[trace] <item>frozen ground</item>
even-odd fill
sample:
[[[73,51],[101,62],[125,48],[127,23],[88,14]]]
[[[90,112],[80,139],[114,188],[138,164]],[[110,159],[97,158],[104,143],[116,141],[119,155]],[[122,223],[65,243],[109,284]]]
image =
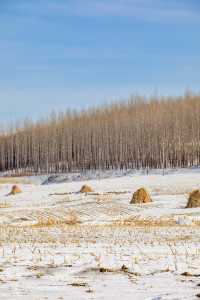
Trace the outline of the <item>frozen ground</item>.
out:
[[[81,181],[72,181],[65,183],[55,183],[47,185],[40,185],[38,180],[31,180],[36,184],[18,184],[24,193],[13,196],[7,196],[12,186],[8,183],[0,184],[0,299],[27,299],[31,300],[52,299],[70,299],[74,300],[95,299],[122,299],[147,300],[198,299],[196,295],[200,293],[200,209],[185,209],[188,193],[194,189],[200,188],[200,169],[168,172],[164,177],[160,174],[143,175],[136,173],[129,173],[124,176],[95,176],[100,179]],[[145,186],[150,192],[154,203],[142,205],[129,205],[133,192],[138,188]],[[77,193],[83,184],[88,184],[93,187],[96,193],[84,194]]]

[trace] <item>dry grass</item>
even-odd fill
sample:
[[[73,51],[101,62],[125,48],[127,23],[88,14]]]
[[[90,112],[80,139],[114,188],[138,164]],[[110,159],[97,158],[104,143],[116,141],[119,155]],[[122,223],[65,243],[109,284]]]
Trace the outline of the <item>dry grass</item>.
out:
[[[113,223],[97,225],[95,224],[81,224],[77,216],[72,213],[69,219],[65,218],[65,220],[56,220],[55,218],[39,219],[36,225],[21,225],[23,226],[14,225],[0,224],[0,241],[1,245],[10,243],[29,244],[33,245],[33,250],[35,247],[35,243],[43,243],[54,244],[60,243],[66,245],[70,245],[74,244],[78,245],[83,242],[91,244],[100,243],[98,242],[120,245],[131,245],[136,243],[155,244],[153,243],[165,244],[169,242],[175,244],[181,242],[188,242],[192,239],[198,243],[199,226],[183,226],[175,225],[169,220],[159,220],[154,222],[150,220],[131,220],[117,221]],[[168,234],[163,235],[164,232]]]
[[[2,202],[1,204],[0,202],[0,209],[3,208],[10,208],[11,206],[12,205],[6,202]]]
[[[64,224],[69,225],[75,225],[80,224],[80,221],[78,216],[75,210],[70,210],[67,214],[65,218],[59,219],[53,216],[50,216],[46,218],[44,217],[39,217],[37,223],[32,226],[34,227],[44,227],[55,226]]]
[[[110,194],[106,193],[108,194],[98,194],[96,197],[96,201],[99,202],[107,202],[111,201],[113,197],[112,194],[108,193]]]
[[[25,178],[15,177],[0,177],[0,184],[31,184],[31,181]]]
[[[132,217],[122,220],[120,220],[113,223],[117,226],[126,226],[143,227],[168,227],[175,226],[177,225],[175,220],[171,219],[154,219],[150,218],[146,219],[140,219],[137,217]]]
[[[77,211],[71,210],[68,214],[66,220],[65,219],[65,224],[70,225],[75,225],[80,223],[79,217],[78,216],[76,212]]]
[[[74,287],[84,287],[88,286],[88,284],[84,282],[74,282],[70,284],[67,284]]]

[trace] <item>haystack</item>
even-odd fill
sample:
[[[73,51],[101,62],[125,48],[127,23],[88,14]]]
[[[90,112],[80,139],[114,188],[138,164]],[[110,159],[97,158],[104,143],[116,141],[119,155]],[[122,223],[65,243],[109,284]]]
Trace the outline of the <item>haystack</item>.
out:
[[[193,208],[200,207],[200,190],[194,190],[194,191],[190,193],[188,201],[186,208]]]
[[[145,188],[141,188],[139,189],[134,193],[131,201],[130,204],[145,203],[146,203],[152,202],[152,200],[148,192]]]
[[[10,193],[8,194],[11,195],[15,195],[23,192],[22,191],[17,185],[14,185],[12,188]]]
[[[82,193],[87,193],[94,192],[92,188],[91,187],[87,185],[83,185],[80,191]]]

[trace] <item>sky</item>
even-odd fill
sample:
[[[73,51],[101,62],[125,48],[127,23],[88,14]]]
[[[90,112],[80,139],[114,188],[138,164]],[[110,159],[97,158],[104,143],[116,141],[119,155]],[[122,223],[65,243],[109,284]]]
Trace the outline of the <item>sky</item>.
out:
[[[107,103],[111,101],[125,99],[131,95],[139,94],[146,95],[180,95],[186,90],[200,91],[200,0],[194,0],[0,0],[0,123],[11,122],[26,118],[36,119],[47,115],[53,110],[79,109]]]

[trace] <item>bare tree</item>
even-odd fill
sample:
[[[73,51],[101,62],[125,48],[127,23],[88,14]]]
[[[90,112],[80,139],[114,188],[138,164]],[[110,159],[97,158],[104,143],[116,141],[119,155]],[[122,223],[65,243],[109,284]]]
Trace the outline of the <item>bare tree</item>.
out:
[[[151,168],[162,168],[164,173],[165,168],[193,166],[200,164],[200,96],[188,93],[184,96],[175,98],[155,98],[147,99],[140,97],[132,97],[126,102],[118,103],[98,108],[92,108],[86,111],[79,112],[53,113],[47,118],[34,123],[28,119],[23,123],[0,130],[0,171],[12,174],[35,173],[50,173],[67,172],[76,170],[101,169],[111,169],[146,168],[147,172]]]

